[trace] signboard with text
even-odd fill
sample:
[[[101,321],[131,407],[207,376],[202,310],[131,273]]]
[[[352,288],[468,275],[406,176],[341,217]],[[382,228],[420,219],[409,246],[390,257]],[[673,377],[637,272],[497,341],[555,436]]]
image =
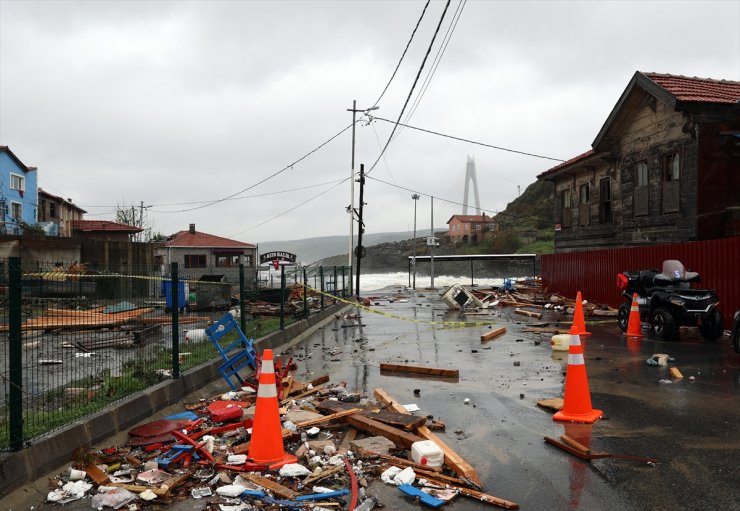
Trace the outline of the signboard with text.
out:
[[[260,265],[271,262],[274,264],[275,261],[279,262],[283,262],[285,264],[295,264],[296,260],[296,256],[295,254],[283,251],[272,251],[260,255]]]

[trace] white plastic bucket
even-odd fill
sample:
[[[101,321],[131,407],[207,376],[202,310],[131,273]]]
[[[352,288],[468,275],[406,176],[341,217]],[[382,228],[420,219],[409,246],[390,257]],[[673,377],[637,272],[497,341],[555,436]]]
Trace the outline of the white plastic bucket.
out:
[[[570,334],[558,334],[552,336],[550,343],[551,348],[556,351],[568,351],[570,344]]]

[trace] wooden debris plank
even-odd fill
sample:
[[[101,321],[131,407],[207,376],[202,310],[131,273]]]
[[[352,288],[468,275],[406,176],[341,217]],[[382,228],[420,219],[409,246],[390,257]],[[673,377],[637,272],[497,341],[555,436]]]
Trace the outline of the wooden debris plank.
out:
[[[334,467],[322,470],[322,472],[315,476],[310,476],[301,482],[305,488],[307,485],[317,482],[326,478],[334,475],[345,470],[345,468],[342,464]]]
[[[414,416],[407,413],[399,413],[395,411],[371,409],[360,409],[359,414],[384,423],[410,431],[414,430],[424,425],[426,421],[425,417]],[[325,413],[335,413],[353,408],[351,404],[328,400],[316,403],[316,409]]]
[[[302,393],[288,398],[284,398],[280,403],[282,405],[287,403],[293,400],[301,399],[308,396],[318,392],[324,389],[324,385],[319,385],[310,390],[308,390]]]
[[[107,484],[110,480],[108,475],[93,463],[86,465],[84,470],[93,481],[98,485],[103,485]]]
[[[350,450],[350,445],[352,441],[357,437],[358,432],[355,428],[349,427],[338,449],[338,453],[343,453]]]
[[[550,398],[548,399],[542,399],[537,401],[537,405],[544,408],[556,411],[562,410],[565,401],[561,398]]]
[[[424,425],[417,429],[417,433],[425,439],[434,441],[443,451],[445,456],[445,463],[453,469],[458,476],[466,478],[479,486],[482,485],[480,478],[474,468],[435,434]],[[384,404],[389,404],[392,408],[400,413],[409,413],[405,408],[396,401],[387,393],[383,389],[379,388],[375,390],[375,398],[380,402]]]
[[[485,503],[489,503],[506,509],[519,509],[519,505],[517,503],[510,501],[504,499],[462,486],[448,483],[441,479],[437,479],[435,475],[426,475],[423,477],[431,482],[435,482],[443,487],[453,489],[461,494],[478,500]]]
[[[362,410],[359,408],[352,408],[350,409],[341,411],[322,417],[305,421],[299,422],[294,425],[297,427],[302,428],[333,421],[346,416],[351,415]]]
[[[269,479],[252,474],[243,474],[242,476],[251,482],[266,489],[283,498],[292,499],[299,495],[298,493]]]
[[[480,336],[481,341],[483,342],[491,340],[497,337],[506,333],[507,331],[505,327],[498,327]]]
[[[346,420],[350,425],[359,430],[365,431],[373,434],[383,436],[395,443],[398,446],[407,449],[415,442],[423,440],[423,438],[408,432],[388,425],[370,418],[357,414],[347,416]]]
[[[669,370],[671,377],[678,379],[682,379],[683,377],[682,373],[680,371],[677,367],[670,367]]]
[[[133,493],[139,494],[147,490],[150,490],[159,497],[163,497],[168,495],[169,489],[164,487],[157,488],[153,488],[149,486],[119,483],[107,483],[106,486],[110,486],[118,488],[125,489]]]
[[[543,318],[543,314],[535,312],[527,311],[518,308],[516,309],[515,309],[514,313],[521,315],[523,315],[529,317],[533,317],[539,319]]]
[[[452,378],[459,378],[459,369],[447,369],[400,364],[384,363],[380,363],[380,371],[390,371],[429,375],[449,377]]]
[[[560,438],[564,443],[576,449],[577,449],[585,454],[591,454],[591,449],[585,446],[576,440],[571,438],[566,435],[561,435]]]

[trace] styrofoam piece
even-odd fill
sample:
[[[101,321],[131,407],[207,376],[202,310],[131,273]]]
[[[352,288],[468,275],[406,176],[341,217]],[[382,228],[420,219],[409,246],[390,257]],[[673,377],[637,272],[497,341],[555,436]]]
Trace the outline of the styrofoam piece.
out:
[[[387,469],[381,474],[381,480],[387,484],[396,484],[393,480],[395,476],[401,472],[401,468],[392,466]]]
[[[235,485],[226,485],[216,488],[216,494],[220,496],[227,497],[237,497],[243,493],[247,489],[244,487],[239,485]]]
[[[393,479],[394,484],[398,485],[402,485],[406,484],[410,485],[416,480],[416,475],[412,467],[407,467],[397,474]]]
[[[281,477],[300,477],[305,476],[311,473],[309,469],[302,465],[295,463],[290,464],[286,464],[281,467],[279,472]]]

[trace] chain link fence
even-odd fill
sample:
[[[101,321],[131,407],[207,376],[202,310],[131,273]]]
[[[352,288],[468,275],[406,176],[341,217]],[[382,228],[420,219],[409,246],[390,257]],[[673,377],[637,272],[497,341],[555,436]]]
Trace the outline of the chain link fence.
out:
[[[205,328],[225,314],[234,315],[248,338],[256,339],[304,318],[330,304],[332,294],[346,297],[345,267],[317,268],[310,272],[300,267],[283,267],[267,282],[253,269],[240,266],[238,283],[226,282],[217,274],[172,266],[154,274],[132,268],[126,274],[78,265],[8,258],[0,261],[0,379],[3,389],[0,399],[0,450],[20,450],[30,441],[104,408],[116,401],[146,389],[166,379],[179,378],[184,372],[220,356],[205,333]]]

